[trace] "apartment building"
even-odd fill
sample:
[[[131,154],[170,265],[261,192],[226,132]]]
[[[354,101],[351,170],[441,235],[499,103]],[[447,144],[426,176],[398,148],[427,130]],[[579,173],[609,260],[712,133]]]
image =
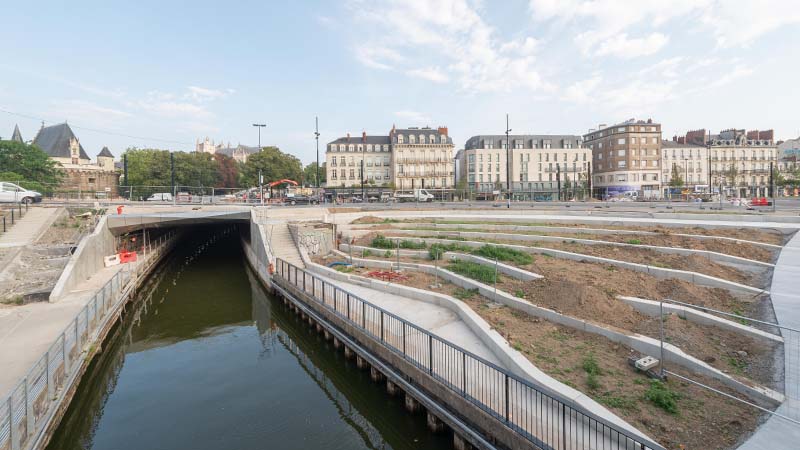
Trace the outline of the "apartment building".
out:
[[[711,152],[711,177],[713,186],[723,186],[723,191],[728,195],[740,197],[769,196],[770,170],[770,164],[777,164],[777,150],[772,130],[747,132],[743,129],[727,129],[716,135],[710,135],[708,144]]]
[[[454,157],[453,152],[454,146],[446,127],[441,127],[434,129],[428,127],[399,129],[393,127],[390,133],[391,146],[395,163],[392,167],[394,183],[398,190],[421,188],[440,189],[449,189],[454,187]]]
[[[508,145],[506,135],[478,135],[468,139],[463,150],[458,152],[459,180],[465,180],[469,189],[474,192],[491,192],[497,190],[505,191],[507,184],[507,173],[511,174],[511,191],[515,193],[515,198],[523,198],[530,197],[534,191],[557,191],[559,179],[563,188],[582,186],[586,185],[591,155],[590,150],[584,146],[582,137],[573,135],[509,135],[511,164],[507,171],[506,165]]]
[[[393,182],[391,145],[389,136],[368,136],[365,131],[360,138],[351,138],[349,133],[344,137],[339,138],[327,144],[326,151],[327,186],[332,187],[348,187],[361,186],[362,174],[362,166],[364,171],[364,181],[366,185],[387,185]]]
[[[593,190],[596,197],[612,197],[628,195],[635,195],[645,198],[661,198],[661,144],[661,125],[649,119],[647,121],[631,119],[625,122],[610,126],[602,124],[596,129],[591,129],[584,136],[584,145],[590,149],[592,154],[592,172]]]
[[[327,144],[326,155],[327,185],[331,187],[355,187],[361,185],[362,175],[362,160],[365,185],[384,186],[394,185],[396,189],[433,188],[452,188],[454,184],[453,144],[446,127],[434,129],[428,127],[399,129],[393,127],[388,135],[376,136],[368,136],[365,131],[360,138],[353,138],[348,134]]]
[[[663,195],[668,196],[671,188],[674,195],[676,190],[691,189],[697,192],[708,192],[709,168],[708,150],[706,146],[693,144],[679,143],[677,139],[662,141],[661,156]],[[673,175],[677,175],[681,180],[680,186],[673,186]]]

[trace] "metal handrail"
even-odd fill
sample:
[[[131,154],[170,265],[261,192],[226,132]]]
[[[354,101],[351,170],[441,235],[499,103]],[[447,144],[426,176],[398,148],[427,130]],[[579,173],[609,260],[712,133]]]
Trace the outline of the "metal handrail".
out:
[[[281,259],[277,259],[277,268],[273,280],[279,283],[286,283],[298,289],[344,320],[373,337],[381,344],[421,369],[440,382],[537,446],[557,450],[568,449],[572,450],[602,448],[614,449],[663,450],[662,446],[645,438],[633,437],[566,398],[554,393],[546,392],[529,381],[521,378],[487,360],[337,286],[307,271]]]
[[[25,375],[0,401],[0,448],[16,450],[35,442],[54,413],[61,403],[52,401],[59,394],[63,395],[63,389],[76,375],[81,366],[80,357],[86,347],[93,339],[93,333],[97,333],[114,314],[120,304],[128,295],[133,283],[137,282],[140,271],[138,267],[133,271],[119,270],[110,280],[99,289],[63,331],[56,338],[45,353],[35,362]],[[161,237],[155,242],[148,243],[146,254],[148,258],[142,263],[147,269],[158,260],[166,246],[170,245],[173,232]]]

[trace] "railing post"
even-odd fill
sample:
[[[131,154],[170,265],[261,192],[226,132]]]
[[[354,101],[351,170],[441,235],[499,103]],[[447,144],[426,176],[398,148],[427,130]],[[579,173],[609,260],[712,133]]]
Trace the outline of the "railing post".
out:
[[[402,346],[403,354],[406,355],[406,323],[404,320],[402,323],[402,337],[403,341],[402,342]]]
[[[7,400],[7,415],[9,423],[9,434],[10,446],[12,450],[18,450],[20,446],[20,442],[21,440],[17,438],[18,431],[15,426],[14,422],[13,405],[13,390],[11,396],[10,394]],[[13,208],[12,211],[13,214]]]
[[[362,328],[366,330],[366,301],[365,303],[362,299]]]
[[[385,312],[381,311],[380,331],[380,337],[382,342],[385,341],[384,336],[384,313]]]
[[[466,396],[466,353],[462,352],[462,383],[464,395]]]
[[[30,397],[30,388],[29,384],[30,380],[26,375],[24,382],[25,403],[26,425],[26,436],[30,436],[33,432],[34,424],[33,407],[33,403]]]
[[[432,341],[432,335],[428,333],[429,347],[429,373],[432,374],[433,370],[433,362]]]
[[[562,403],[561,407],[562,413],[562,448],[565,449],[567,448],[566,444],[567,440],[566,421],[566,405]]]
[[[347,305],[347,318],[350,319],[351,319],[350,305],[351,305],[350,295],[351,294],[347,293],[346,301]]]
[[[509,378],[507,372],[505,375],[505,419],[508,424],[509,421]]]

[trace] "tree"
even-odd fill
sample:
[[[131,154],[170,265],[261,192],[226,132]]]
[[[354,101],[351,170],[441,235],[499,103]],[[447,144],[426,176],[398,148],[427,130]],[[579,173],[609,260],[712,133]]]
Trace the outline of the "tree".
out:
[[[669,185],[674,188],[680,188],[684,186],[684,181],[680,173],[680,172],[675,164],[673,164],[671,177]]]
[[[220,188],[234,188],[239,186],[239,163],[232,157],[222,154],[215,154],[214,159],[216,163],[217,179],[215,187]]]
[[[264,147],[262,151],[249,156],[240,173],[240,182],[242,186],[257,186],[259,169],[261,170],[264,178],[264,183],[285,179],[300,180],[303,172],[303,168],[299,159],[294,156],[282,152],[276,147]]]
[[[168,150],[154,149],[146,149],[128,148],[123,155],[123,161],[127,160],[127,179],[124,180],[124,184],[128,186],[171,186],[171,170],[170,153]]]
[[[306,183],[310,185],[316,186],[316,173],[317,163],[313,162],[304,167],[304,178]],[[327,163],[323,162],[320,167],[319,174],[320,180],[319,182],[321,186],[326,183],[326,164]]]
[[[218,173],[214,157],[219,156],[203,152],[174,152],[175,164],[176,184],[180,186],[201,187],[212,187],[218,185]]]
[[[24,184],[26,188],[44,191],[48,190],[44,185],[57,185],[61,180],[61,174],[58,169],[57,163],[49,158],[47,154],[36,146],[12,141],[0,141],[0,172],[1,176],[0,180],[17,182]]]

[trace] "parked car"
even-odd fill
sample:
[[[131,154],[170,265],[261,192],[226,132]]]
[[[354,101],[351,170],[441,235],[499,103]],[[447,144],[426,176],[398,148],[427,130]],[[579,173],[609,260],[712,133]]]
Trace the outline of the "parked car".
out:
[[[192,195],[187,192],[178,192],[176,197],[176,201],[178,202],[185,203],[191,203],[192,201]]]
[[[22,203],[27,204],[42,202],[42,194],[35,191],[25,189],[13,183],[7,182],[0,182],[0,202],[9,203]]]
[[[171,193],[154,193],[149,198],[148,196],[147,201],[159,201],[170,202],[174,199]]]
[[[319,204],[319,200],[317,198],[304,195],[294,195],[296,196],[286,198],[284,202],[293,205],[307,205],[309,204],[314,205]]]

